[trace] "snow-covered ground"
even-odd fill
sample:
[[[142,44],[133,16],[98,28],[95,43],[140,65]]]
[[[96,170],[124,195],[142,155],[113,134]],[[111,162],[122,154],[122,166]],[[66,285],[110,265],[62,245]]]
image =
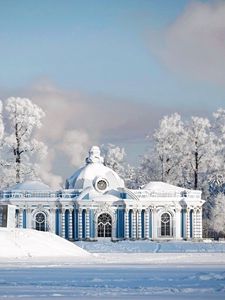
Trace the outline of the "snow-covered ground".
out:
[[[78,242],[74,244],[49,233],[38,232],[31,230],[12,230],[0,229],[0,299],[91,299],[130,299],[134,300],[145,299],[157,300],[166,299],[190,299],[195,300],[199,299],[212,300],[225,298],[225,243],[203,243],[177,242],[159,243],[147,241],[139,241],[135,242],[127,241],[113,243],[109,241],[91,242]],[[85,250],[81,249],[78,245],[92,253],[88,254]]]
[[[85,258],[90,255],[88,252],[75,245],[67,240],[63,239],[56,235],[48,232],[43,232],[30,229],[12,229],[0,228],[0,260],[5,258],[10,259],[32,258],[51,257],[74,257]]]
[[[180,266],[174,267],[161,266],[157,267],[143,266],[124,266],[119,264],[112,266],[94,266],[67,268],[19,268],[2,269],[0,275],[0,299],[86,299],[130,299],[134,300],[145,299],[157,300],[166,299],[180,299],[185,300],[190,299],[194,300],[201,299],[209,300],[220,299],[224,299],[225,293],[225,269],[220,267],[190,266],[185,268]]]
[[[212,242],[205,240],[205,242],[174,241],[162,242],[154,242],[149,240],[131,241],[126,241],[112,242],[109,240],[104,239],[97,242],[84,242],[80,241],[74,243],[84,249],[90,252],[97,253],[107,253],[111,252],[118,253],[211,253],[225,253],[225,242]]]

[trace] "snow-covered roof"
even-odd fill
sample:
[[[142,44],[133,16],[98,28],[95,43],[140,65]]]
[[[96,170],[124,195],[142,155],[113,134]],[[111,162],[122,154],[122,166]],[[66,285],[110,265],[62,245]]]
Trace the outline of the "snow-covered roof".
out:
[[[100,179],[106,180],[108,185],[108,189],[115,189],[124,187],[124,181],[119,177],[117,173],[103,164],[103,160],[100,155],[100,151],[98,147],[94,145],[89,152],[89,156],[86,160],[86,165],[78,170],[70,177],[66,180],[65,189],[75,189],[82,190],[88,187],[94,187],[97,180]]]
[[[9,190],[13,191],[16,190],[27,191],[31,190],[32,191],[48,191],[52,189],[47,185],[40,181],[36,181],[36,180],[34,181],[25,181],[21,183],[19,183],[9,188]]]
[[[186,190],[186,189],[179,187],[166,183],[159,181],[152,181],[145,185],[144,186],[142,189],[147,190],[151,190],[157,192],[169,191],[180,192]]]

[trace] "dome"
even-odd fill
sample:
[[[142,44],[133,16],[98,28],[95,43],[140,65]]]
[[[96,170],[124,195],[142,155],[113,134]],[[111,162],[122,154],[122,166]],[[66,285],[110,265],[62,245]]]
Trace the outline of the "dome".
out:
[[[26,182],[19,183],[11,187],[10,186],[10,190],[19,190],[26,191],[30,190],[34,191],[34,190],[38,191],[42,191],[51,190],[49,186],[40,181],[24,181]]]
[[[89,187],[94,187],[97,191],[102,192],[107,190],[120,188],[124,187],[124,181],[119,177],[117,173],[103,164],[103,159],[100,155],[100,150],[98,146],[93,146],[89,152],[89,156],[86,160],[86,165],[77,171],[70,177],[66,180],[65,189],[85,189]]]
[[[141,189],[149,190],[157,192],[171,191],[178,192],[184,191],[184,188],[178,187],[167,183],[154,181],[152,182],[147,183],[149,184],[143,185],[145,186]]]

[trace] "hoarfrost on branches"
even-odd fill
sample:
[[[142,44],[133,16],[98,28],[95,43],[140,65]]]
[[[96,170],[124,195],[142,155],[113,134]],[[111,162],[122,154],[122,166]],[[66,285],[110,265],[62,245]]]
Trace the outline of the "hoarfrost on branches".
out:
[[[213,229],[217,236],[218,237],[224,237],[225,235],[225,195],[221,193],[219,193],[214,200],[214,202],[213,206],[211,210],[210,221],[210,225],[212,229]]]
[[[5,167],[3,171],[7,179],[6,184],[18,183],[28,176],[30,178],[36,177],[34,166],[35,157],[39,159],[45,157],[47,149],[44,143],[37,140],[34,136],[36,129],[41,127],[41,121],[45,114],[42,109],[28,99],[26,98],[20,98],[10,97],[5,102],[4,111],[4,115],[7,126],[5,132],[2,152],[5,160]]]

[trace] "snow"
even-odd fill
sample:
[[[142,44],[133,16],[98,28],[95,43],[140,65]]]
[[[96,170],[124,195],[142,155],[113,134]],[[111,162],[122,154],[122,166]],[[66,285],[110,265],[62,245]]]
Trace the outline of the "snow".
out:
[[[205,242],[200,242],[178,241],[159,242],[147,240],[142,241],[135,240],[137,241],[126,241],[112,242],[109,240],[101,240],[97,242],[85,242],[79,241],[75,244],[90,252],[97,253],[225,253],[225,242],[213,242],[210,240],[205,240]]]
[[[162,191],[169,192],[167,191],[172,191],[179,192],[184,191],[184,188],[182,188],[166,183],[159,181],[153,181],[151,182],[150,182],[143,187],[143,189],[145,189],[154,191],[158,192],[157,191],[161,192]]]
[[[86,257],[90,256],[88,252],[84,250],[70,242],[54,234],[47,232],[42,232],[30,229],[12,229],[0,228],[0,259],[9,258],[13,259],[26,258],[40,258],[47,257],[51,258],[66,257]]]
[[[86,165],[75,172],[72,176],[67,179],[66,184],[66,189],[84,189],[88,187],[93,186],[93,182],[95,182],[96,178],[103,178],[107,180],[110,184],[110,189],[115,189],[119,187],[124,187],[124,182],[118,175],[118,174],[111,169],[107,167],[103,164],[103,160],[101,156],[100,155],[100,150],[97,146],[93,146],[89,152],[89,156],[86,160]],[[91,150],[92,152],[92,148],[98,148],[99,153],[97,153],[93,156]]]
[[[49,191],[51,190],[49,186],[40,181],[34,180],[35,181],[28,180],[30,181],[24,181],[26,182],[19,183],[9,188],[10,191],[18,190],[27,191],[31,190],[34,191]]]
[[[141,299],[162,300],[179,300],[198,300],[202,299],[209,300],[224,299],[225,289],[225,243],[163,242],[141,241],[130,241],[112,242],[108,240],[101,240],[97,242],[81,242],[71,243],[51,233],[25,229],[17,229],[11,230],[1,228],[0,233],[0,299],[86,299],[128,299],[137,300]],[[90,250],[91,254],[81,248]]]
[[[85,268],[80,266],[72,268],[14,268],[1,270],[0,289],[0,299],[6,299],[83,299],[130,299],[134,300],[143,299],[159,300],[164,299],[187,299],[208,299],[212,300],[217,299],[224,299],[225,286],[225,274],[224,269],[217,267],[210,268],[200,267],[180,268],[156,267],[147,268],[143,266],[133,266],[129,267],[121,265],[110,267],[105,266],[97,267],[93,266]]]

